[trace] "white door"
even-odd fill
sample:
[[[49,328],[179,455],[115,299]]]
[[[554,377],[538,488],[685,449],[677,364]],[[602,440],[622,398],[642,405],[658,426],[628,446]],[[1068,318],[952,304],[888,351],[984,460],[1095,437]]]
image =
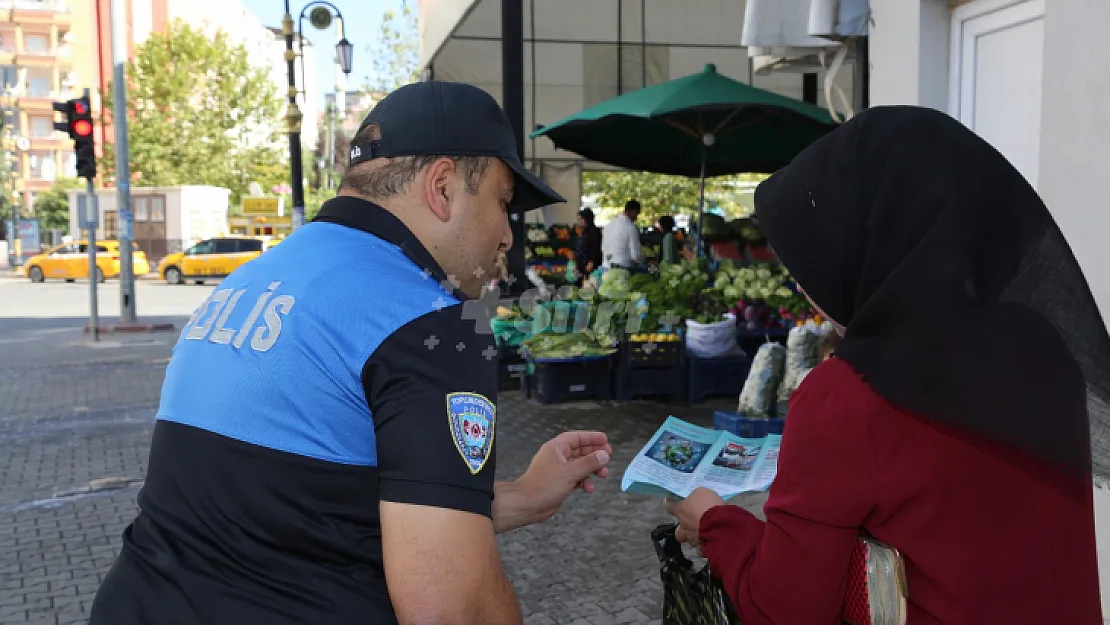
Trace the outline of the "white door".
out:
[[[980,135],[1007,157],[1032,185],[1037,186],[1040,149],[1045,0],[977,0],[954,10],[952,20],[949,113]]]

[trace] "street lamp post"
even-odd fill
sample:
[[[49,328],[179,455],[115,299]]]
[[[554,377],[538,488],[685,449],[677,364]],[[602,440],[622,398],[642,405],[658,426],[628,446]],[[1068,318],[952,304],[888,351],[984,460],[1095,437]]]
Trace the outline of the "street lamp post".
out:
[[[7,217],[10,221],[6,225],[8,240],[8,261],[10,271],[15,269],[17,231],[19,227],[19,221],[21,217],[19,209],[19,199],[20,195],[16,187],[16,178],[20,175],[13,166],[15,162],[14,151],[15,147],[15,135],[13,127],[15,121],[14,98],[9,85],[0,96],[0,126],[2,126],[2,137],[0,141],[2,148],[2,162],[0,162],[0,171],[3,177],[3,190],[8,191],[6,200],[10,202],[10,208]]]
[[[304,6],[300,14],[295,32],[289,0],[285,0],[285,13],[283,17],[282,30],[285,37],[286,49],[284,57],[287,63],[288,85],[288,108],[286,119],[290,150],[292,199],[293,208],[292,225],[294,230],[304,224],[305,216],[305,208],[303,168],[300,135],[302,115],[297,103],[296,68],[296,59],[299,53],[294,50],[294,34],[299,41],[301,62],[303,74],[303,31],[301,27],[307,11],[312,8],[308,15],[311,24],[318,29],[322,30],[330,26],[333,16],[337,21],[337,27],[340,40],[336,45],[337,58],[344,73],[349,75],[353,56],[353,46],[345,37],[343,29],[343,20],[341,12],[331,3],[318,0],[311,2]]]

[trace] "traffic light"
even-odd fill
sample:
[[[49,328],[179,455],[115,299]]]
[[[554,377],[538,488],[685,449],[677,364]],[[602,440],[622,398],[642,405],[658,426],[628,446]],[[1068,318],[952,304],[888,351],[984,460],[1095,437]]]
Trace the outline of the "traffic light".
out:
[[[67,133],[74,142],[77,175],[91,180],[96,176],[95,148],[93,133],[93,122],[89,97],[87,93],[83,97],[61,102],[53,103],[54,111],[63,113],[66,117],[66,122],[55,122],[55,129]]]

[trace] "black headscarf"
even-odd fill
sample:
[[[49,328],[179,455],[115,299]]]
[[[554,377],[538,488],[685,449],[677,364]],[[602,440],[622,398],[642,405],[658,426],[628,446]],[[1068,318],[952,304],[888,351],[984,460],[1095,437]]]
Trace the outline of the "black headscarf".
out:
[[[791,164],[758,186],[755,199],[760,224],[778,255],[817,305],[848,330],[837,352],[885,399],[908,412],[1015,446],[1091,479],[1093,433],[1095,473],[1105,477],[1110,466],[1105,455],[1110,415],[1110,338],[1078,263],[1042,200],[1017,170],[991,146],[953,118],[934,110],[915,107],[881,107],[867,110],[806,149]]]

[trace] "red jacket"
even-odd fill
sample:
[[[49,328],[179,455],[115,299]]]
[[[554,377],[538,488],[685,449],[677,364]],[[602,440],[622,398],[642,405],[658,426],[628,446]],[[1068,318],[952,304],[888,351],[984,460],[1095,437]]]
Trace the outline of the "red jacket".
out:
[[[900,412],[874,393],[845,362],[833,358],[812,371],[792,398],[779,461],[779,472],[765,506],[766,524],[737,506],[720,506],[708,510],[699,523],[704,555],[722,580],[745,625],[836,625],[844,602],[849,559],[860,528],[904,552],[909,598],[908,625],[1102,625],[1091,486],[1068,478],[1017,451]]]

